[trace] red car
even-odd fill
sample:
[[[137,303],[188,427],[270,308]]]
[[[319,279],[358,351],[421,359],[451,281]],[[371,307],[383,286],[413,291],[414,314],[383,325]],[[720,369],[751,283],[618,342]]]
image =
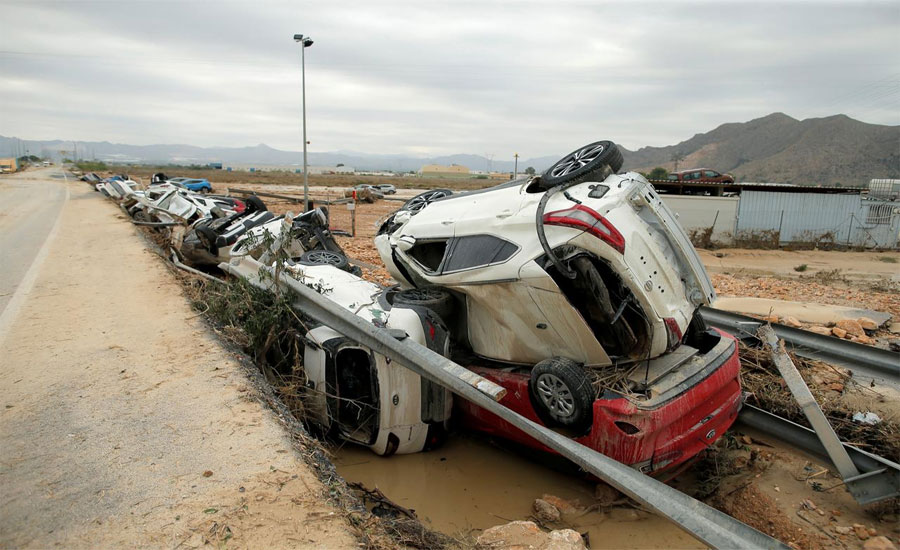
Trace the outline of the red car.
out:
[[[670,173],[667,178],[668,183],[727,183],[731,184],[735,182],[734,176],[727,174],[722,174],[716,171],[704,168],[696,168],[694,169],[686,170]]]
[[[731,335],[714,329],[706,331],[698,353],[667,371],[650,367],[646,391],[628,396],[608,391],[593,401],[591,422],[579,433],[571,434],[576,441],[648,474],[672,473],[718,439],[735,421],[741,405],[741,388],[739,380],[739,363],[736,341]],[[535,406],[530,388],[530,369],[513,370],[487,367],[468,367],[473,371],[506,388],[508,392],[501,403],[529,419],[540,424],[553,426]],[[550,453],[554,452],[498,417],[464,400],[459,400],[457,404],[459,416],[466,428],[513,441]],[[642,381],[646,374],[641,367],[631,377]]]

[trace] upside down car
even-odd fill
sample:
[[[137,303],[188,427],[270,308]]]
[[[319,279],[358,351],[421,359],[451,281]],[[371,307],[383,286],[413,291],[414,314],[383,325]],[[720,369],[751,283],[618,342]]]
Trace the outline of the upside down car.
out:
[[[645,178],[634,172],[618,173],[624,161],[614,142],[600,141],[585,146],[564,157],[541,175],[482,190],[455,194],[445,189],[419,194],[382,223],[375,245],[390,274],[401,284],[404,301],[432,311],[450,335],[454,360],[509,390],[502,403],[535,422],[561,429],[578,441],[648,474],[670,473],[718,439],[735,420],[741,403],[736,341],[729,335],[706,327],[697,309],[715,298],[711,281],[682,227]],[[550,450],[497,417],[469,403],[456,404],[464,426],[546,451]]]

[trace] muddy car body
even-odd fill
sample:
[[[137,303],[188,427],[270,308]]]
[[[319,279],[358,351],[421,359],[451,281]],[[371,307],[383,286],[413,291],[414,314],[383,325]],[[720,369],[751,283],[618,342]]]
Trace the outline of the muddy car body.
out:
[[[698,452],[680,438],[692,431],[691,419],[700,416],[700,425],[713,425],[699,441],[705,446],[713,442],[734,420],[740,401],[735,343],[728,336],[706,329],[696,310],[714,299],[714,289],[685,232],[648,182],[638,173],[616,174],[622,158],[611,142],[597,142],[575,151],[538,178],[519,180],[484,190],[434,198],[396,213],[382,225],[375,244],[390,273],[406,288],[440,289],[447,294],[444,317],[458,346],[475,357],[467,365],[510,390],[507,405],[532,419],[573,430],[573,436],[623,462],[654,471],[675,466]],[[517,437],[496,419],[489,421],[464,404],[461,408],[476,429],[513,439]],[[598,391],[591,385],[608,372],[621,372],[619,391]],[[622,442],[611,447],[603,442],[621,436]],[[678,448],[668,449],[669,441],[683,441]]]

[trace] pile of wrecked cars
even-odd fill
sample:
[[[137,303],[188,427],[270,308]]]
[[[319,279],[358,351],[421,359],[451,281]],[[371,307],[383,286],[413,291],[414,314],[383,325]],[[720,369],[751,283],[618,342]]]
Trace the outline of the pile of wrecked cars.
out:
[[[374,245],[397,285],[386,289],[363,279],[329,232],[327,209],[318,208],[297,216],[276,216],[255,196],[243,201],[192,194],[161,179],[145,191],[125,192],[121,202],[136,219],[183,222],[176,249],[185,262],[198,268],[255,261],[272,266],[273,246],[287,251],[280,269],[361,318],[429,348],[508,390],[500,403],[531,420],[566,434],[584,445],[651,475],[672,474],[723,435],[736,418],[742,401],[736,340],[726,333],[706,327],[697,309],[714,299],[712,283],[682,227],[645,178],[634,172],[619,173],[623,158],[613,142],[599,140],[566,155],[543,174],[476,191],[456,193],[442,188],[412,198],[380,224]],[[553,452],[498,417],[470,403],[454,399],[447,390],[322,324],[305,324],[303,362],[310,419],[325,429],[382,455],[423,451],[439,444],[447,435],[452,416],[457,425],[542,451]],[[216,204],[200,204],[199,197]]]

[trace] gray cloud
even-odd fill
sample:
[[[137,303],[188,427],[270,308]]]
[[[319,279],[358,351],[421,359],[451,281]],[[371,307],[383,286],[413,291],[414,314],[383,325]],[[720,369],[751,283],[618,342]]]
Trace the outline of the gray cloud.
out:
[[[526,157],[562,153],[590,140],[610,138],[628,147],[671,144],[729,121],[743,121],[779,110],[799,119],[843,113],[870,123],[900,125],[900,6],[895,2],[745,2],[655,3],[400,2],[49,2],[2,2],[4,17],[0,24],[0,134],[36,139],[107,140],[138,144],[167,143],[238,146],[262,143],[285,149],[301,149],[299,48],[290,38],[295,31],[311,35],[317,43],[307,50],[308,131],[313,151],[351,150],[375,153],[490,153],[502,158],[517,152]]]

